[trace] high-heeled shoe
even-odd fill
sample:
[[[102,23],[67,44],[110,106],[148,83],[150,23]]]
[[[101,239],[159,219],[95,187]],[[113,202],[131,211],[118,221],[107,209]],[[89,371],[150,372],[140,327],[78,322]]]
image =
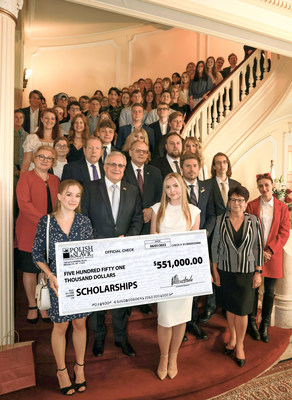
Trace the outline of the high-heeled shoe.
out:
[[[169,378],[173,379],[177,374],[178,373],[177,362],[177,354],[179,353],[170,353],[169,356],[169,364],[167,373],[169,377]]]
[[[75,394],[75,389],[74,385],[72,384],[69,386],[65,387],[61,388],[61,386],[59,389],[61,393],[62,394],[67,396],[71,396]],[[60,372],[67,370],[67,367],[66,367],[62,369],[57,369],[57,374],[60,370]],[[72,390],[73,390],[74,390],[74,392],[70,393],[68,392]],[[58,375],[57,377],[57,378],[59,382]]]
[[[167,372],[168,358],[168,354],[166,355],[160,355],[160,360],[157,371],[157,376],[158,376],[160,380],[164,380],[166,378],[168,371]]]
[[[229,349],[226,347],[224,347],[224,355],[230,355],[234,352],[235,348],[235,347],[231,349]]]
[[[27,322],[31,324],[36,324],[38,321],[39,317],[37,314],[37,317],[32,319],[31,318],[27,318]],[[37,306],[33,306],[35,307],[28,307],[29,310],[38,310]]]
[[[76,374],[74,369],[74,374],[75,390],[79,393],[83,393],[86,389],[87,385],[86,380],[81,383],[77,383],[76,380]],[[75,362],[75,366],[76,365],[80,367],[84,367],[85,365],[85,361],[83,364],[79,364],[76,360]],[[84,390],[80,390],[80,389],[84,387]]]
[[[235,356],[235,360],[237,364],[239,367],[243,367],[245,365],[246,361],[246,359],[240,359],[236,357]]]

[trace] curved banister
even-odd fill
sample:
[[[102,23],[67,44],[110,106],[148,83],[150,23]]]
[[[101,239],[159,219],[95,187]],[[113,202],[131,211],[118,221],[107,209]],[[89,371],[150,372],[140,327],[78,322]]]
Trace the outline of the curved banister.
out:
[[[275,66],[277,62],[277,57],[273,58],[272,66],[270,65],[267,57],[267,53],[260,50],[256,50],[244,60],[233,70],[231,74],[222,81],[211,91],[208,97],[197,105],[186,122],[182,135],[185,138],[190,136],[194,136],[203,144],[210,135],[214,135],[219,126],[226,118],[229,114],[234,112],[247,97],[252,95],[253,91],[261,85]]]

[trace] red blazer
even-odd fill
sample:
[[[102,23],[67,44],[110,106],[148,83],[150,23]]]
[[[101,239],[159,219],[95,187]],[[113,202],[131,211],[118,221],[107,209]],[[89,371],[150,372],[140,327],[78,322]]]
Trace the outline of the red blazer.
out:
[[[274,212],[273,219],[269,235],[264,250],[270,249],[272,251],[272,255],[270,261],[265,261],[263,269],[263,276],[271,278],[281,278],[283,273],[282,268],[282,253],[283,248],[287,241],[289,237],[290,227],[290,218],[288,209],[287,205],[284,204],[274,197]],[[248,203],[247,210],[248,213],[256,215],[260,220],[260,202],[261,196]]]
[[[15,235],[15,247],[26,252],[32,252],[32,248],[37,227],[40,218],[47,213],[47,192],[45,182],[32,170],[24,173],[20,175],[20,178],[17,184],[16,192],[19,209],[19,214],[16,222]],[[49,174],[48,185],[50,190],[52,203],[53,207],[54,207],[58,191],[59,183],[59,178],[54,175]]]

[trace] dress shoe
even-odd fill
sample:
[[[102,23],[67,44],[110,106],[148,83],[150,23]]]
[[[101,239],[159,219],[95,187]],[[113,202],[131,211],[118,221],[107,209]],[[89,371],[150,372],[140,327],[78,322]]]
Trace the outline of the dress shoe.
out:
[[[164,380],[166,378],[167,374],[168,358],[168,354],[166,355],[160,355],[160,360],[157,371],[157,376],[158,376],[160,380]]]
[[[130,357],[132,357],[136,356],[136,355],[135,351],[131,345],[128,341],[123,341],[125,342],[115,342],[115,345],[120,348],[121,348],[122,352],[126,355]]]
[[[98,340],[99,341],[95,340],[94,342],[92,350],[94,356],[97,357],[101,357],[103,355],[104,351],[104,338],[102,341]]]
[[[208,312],[204,312],[199,318],[199,321],[202,322],[206,323],[207,322],[208,322],[210,318],[214,315],[215,312],[207,311]]]
[[[269,324],[270,323],[262,322],[260,326],[259,333],[260,333],[260,337],[263,342],[267,343],[271,340],[270,339],[268,332]]]
[[[144,314],[153,314],[153,310],[152,309],[149,305],[145,304],[146,305],[142,305],[139,307],[141,312]]]
[[[250,322],[248,326],[248,332],[253,339],[258,341],[259,340],[261,339],[260,333],[258,329],[255,321],[251,322]]]
[[[236,357],[235,356],[235,360],[237,364],[239,367],[243,367],[245,365],[246,361],[246,359],[240,359]]]
[[[187,342],[188,340],[188,338],[186,334],[185,333],[182,340],[182,344],[183,342]]]
[[[31,324],[35,324],[37,323],[39,318],[38,315],[38,311],[37,313],[37,317],[32,319],[31,318],[27,318],[27,322]],[[36,306],[32,307],[28,307],[29,310],[38,310],[38,307]]]
[[[192,325],[187,326],[187,331],[192,334],[198,339],[204,340],[208,340],[208,336],[207,335],[201,328],[198,324],[194,323],[190,324]]]
[[[224,355],[231,355],[234,351],[235,347],[231,349],[230,349],[226,347],[224,349]]]
[[[174,379],[178,372],[177,363],[177,354],[179,353],[175,352],[177,353],[170,353],[169,356],[169,364],[167,373],[170,379]]]

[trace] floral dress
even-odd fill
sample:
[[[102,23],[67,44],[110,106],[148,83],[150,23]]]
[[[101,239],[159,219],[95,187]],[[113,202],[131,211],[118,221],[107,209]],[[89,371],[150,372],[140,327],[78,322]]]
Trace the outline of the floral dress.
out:
[[[63,232],[54,216],[51,216],[50,220],[49,237],[49,250],[50,270],[56,275],[55,243],[62,242],[94,239],[93,238],[93,233],[91,223],[88,217],[77,213],[76,213],[68,236]],[[45,255],[46,247],[47,216],[43,216],[39,222],[32,250],[33,261],[46,263]],[[53,323],[61,323],[89,316],[91,313],[83,313],[64,316],[59,316],[59,306],[58,299],[54,291],[49,286],[51,304],[51,308],[48,310],[48,314]]]

